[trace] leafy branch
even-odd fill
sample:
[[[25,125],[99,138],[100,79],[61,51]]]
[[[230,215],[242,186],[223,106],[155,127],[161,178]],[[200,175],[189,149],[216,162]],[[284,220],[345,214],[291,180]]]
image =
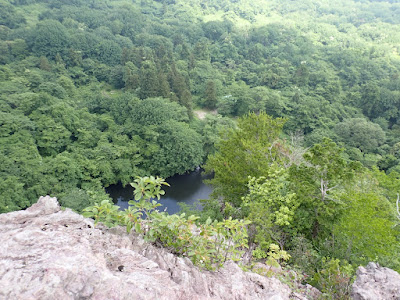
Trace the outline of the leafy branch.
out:
[[[220,222],[209,219],[203,224],[195,224],[199,217],[192,215],[188,217],[184,214],[178,215],[169,215],[165,212],[159,212],[156,208],[162,205],[153,198],[159,199],[164,193],[161,186],[168,185],[162,178],[148,177],[139,177],[131,184],[134,188],[134,200],[129,201],[129,207],[121,212],[118,206],[112,204],[107,200],[84,209],[83,216],[93,218],[96,225],[99,221],[110,227],[118,225],[125,225],[128,233],[132,231],[142,234],[145,240],[166,248],[178,255],[188,257],[196,265],[210,270],[214,270],[220,267],[228,260],[239,261],[244,253],[243,249],[248,247],[247,225],[251,222],[247,220],[238,220],[230,218]]]

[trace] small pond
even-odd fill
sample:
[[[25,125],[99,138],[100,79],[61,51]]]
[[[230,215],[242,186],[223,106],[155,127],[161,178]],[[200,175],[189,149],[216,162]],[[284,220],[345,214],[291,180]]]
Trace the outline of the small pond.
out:
[[[173,214],[179,212],[180,208],[177,202],[183,202],[187,204],[191,204],[198,203],[198,199],[207,199],[212,191],[212,186],[204,184],[203,179],[208,179],[212,177],[208,176],[205,176],[201,169],[196,170],[182,175],[176,175],[165,180],[170,184],[170,187],[166,186],[163,188],[165,191],[165,195],[161,197],[160,202],[163,206],[159,207],[159,211],[163,211],[166,207],[169,214]],[[107,192],[118,206],[122,209],[128,208],[128,201],[133,198],[133,188],[129,185],[123,188],[121,184],[113,185],[106,189]]]

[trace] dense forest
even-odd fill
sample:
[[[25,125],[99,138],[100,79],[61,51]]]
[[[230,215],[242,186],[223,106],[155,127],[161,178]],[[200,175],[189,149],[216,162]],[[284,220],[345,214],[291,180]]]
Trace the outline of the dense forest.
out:
[[[344,270],[373,260],[400,271],[400,239],[396,208],[397,194],[400,190],[400,5],[399,1],[347,0],[330,1],[326,0],[130,0],[0,0],[0,213],[27,208],[42,195],[57,196],[62,205],[78,211],[109,198],[103,188],[121,182],[124,186],[139,176],[157,175],[165,178],[191,170],[200,165],[214,175],[212,198],[203,201],[204,211],[197,212],[186,206],[182,210],[199,215],[198,222],[204,222],[210,217],[221,221],[233,218],[250,220],[249,243],[254,245],[254,258],[266,259],[271,242],[292,254],[290,263],[308,274],[321,285],[321,265]],[[204,119],[196,117],[199,110],[209,112]]]

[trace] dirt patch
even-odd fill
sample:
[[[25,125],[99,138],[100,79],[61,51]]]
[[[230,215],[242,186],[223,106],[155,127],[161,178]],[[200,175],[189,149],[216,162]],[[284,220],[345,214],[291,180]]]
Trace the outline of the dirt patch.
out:
[[[217,110],[210,110],[198,109],[200,110],[195,110],[193,111],[195,115],[198,119],[203,120],[206,116],[208,114],[216,115],[217,114]]]

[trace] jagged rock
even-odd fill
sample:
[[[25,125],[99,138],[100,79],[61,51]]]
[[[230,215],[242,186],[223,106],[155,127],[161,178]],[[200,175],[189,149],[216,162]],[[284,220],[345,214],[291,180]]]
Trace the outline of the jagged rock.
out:
[[[352,291],[351,295],[354,300],[400,300],[400,274],[388,268],[382,267],[375,263],[370,262],[366,268],[360,266],[357,270],[357,277],[352,287]]]
[[[157,248],[145,242],[138,236],[126,234],[123,228],[108,229],[100,226],[94,228],[93,222],[68,209],[61,210],[56,199],[47,196],[39,198],[39,202],[26,210],[0,215],[0,299],[176,299],[267,299],[282,300],[292,298],[290,288],[275,278],[267,278],[254,273],[244,272],[233,262],[229,262],[217,272],[200,271],[187,259],[177,257],[163,249]]]

